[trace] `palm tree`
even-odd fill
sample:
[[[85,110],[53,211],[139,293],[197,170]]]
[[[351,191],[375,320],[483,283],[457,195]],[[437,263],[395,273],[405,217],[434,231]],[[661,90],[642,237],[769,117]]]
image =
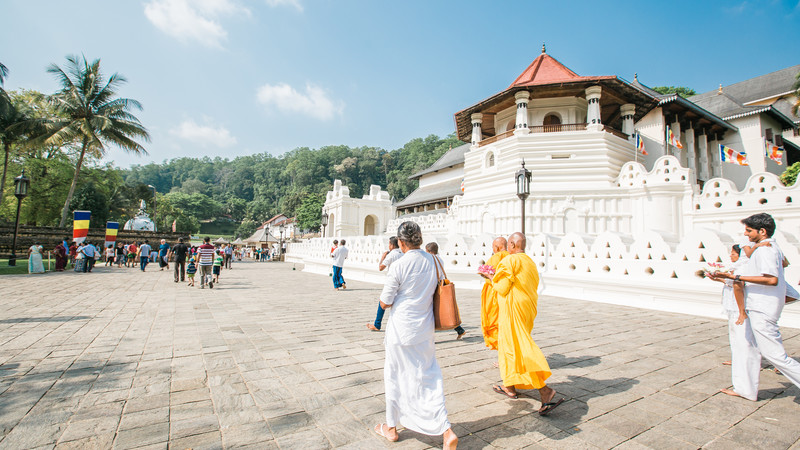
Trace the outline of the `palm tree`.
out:
[[[0,204],[2,204],[7,176],[8,164],[12,146],[18,144],[30,135],[33,124],[26,108],[22,105],[15,105],[5,91],[0,92],[0,101],[4,103],[0,109],[0,142],[2,142],[4,153],[2,172],[0,176]]]
[[[79,143],[80,151],[71,186],[64,205],[59,226],[63,227],[66,223],[70,205],[87,150],[97,157],[102,157],[106,150],[106,145],[115,145],[130,153],[147,154],[145,148],[134,139],[149,141],[149,133],[137,118],[129,111],[133,109],[142,110],[141,104],[136,100],[124,98],[116,98],[117,88],[127,80],[116,72],[106,82],[100,70],[100,59],[95,60],[90,64],[85,57],[68,56],[65,70],[53,63],[46,71],[55,75],[62,87],[52,98],[59,115],[47,122],[48,130],[42,142],[52,145],[65,145],[71,143]]]

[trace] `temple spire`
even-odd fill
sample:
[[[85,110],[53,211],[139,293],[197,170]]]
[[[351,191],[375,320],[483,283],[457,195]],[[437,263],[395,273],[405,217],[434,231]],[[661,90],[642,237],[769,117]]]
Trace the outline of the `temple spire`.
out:
[[[542,54],[545,54],[546,52],[546,48],[545,43],[543,43],[542,48]]]

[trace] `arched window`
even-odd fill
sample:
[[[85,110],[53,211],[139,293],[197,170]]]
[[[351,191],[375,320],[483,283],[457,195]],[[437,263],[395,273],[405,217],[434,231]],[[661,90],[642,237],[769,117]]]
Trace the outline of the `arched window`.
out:
[[[487,156],[486,168],[487,167],[493,167],[495,164],[495,156],[493,152],[489,152]]]

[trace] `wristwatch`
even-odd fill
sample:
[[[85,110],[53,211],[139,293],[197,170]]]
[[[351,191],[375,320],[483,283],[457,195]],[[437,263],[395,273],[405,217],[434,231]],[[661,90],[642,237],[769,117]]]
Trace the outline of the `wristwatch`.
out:
[[[740,275],[736,275],[734,279],[734,281],[739,282],[740,280],[741,275],[740,277]]]

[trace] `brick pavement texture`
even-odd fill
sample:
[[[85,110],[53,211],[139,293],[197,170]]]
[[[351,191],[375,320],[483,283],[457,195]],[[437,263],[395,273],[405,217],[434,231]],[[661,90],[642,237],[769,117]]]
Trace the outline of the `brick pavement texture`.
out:
[[[220,285],[204,290],[173,283],[171,272],[96,267],[95,273],[3,276],[0,286],[0,448],[121,448],[252,448],[256,449],[377,448],[416,449],[441,447],[441,439],[401,430],[401,441],[391,444],[374,435],[371,428],[384,420],[382,334],[368,331],[364,325],[373,319],[381,286],[350,281],[348,291],[334,291],[328,277],[304,273],[290,263],[242,262],[223,272]],[[729,368],[720,364],[729,358],[726,321],[549,297],[541,298],[533,335],[554,370],[549,384],[569,400],[548,417],[537,416],[538,394],[532,390],[511,401],[490,390],[499,380],[495,353],[483,347],[479,326],[479,292],[465,290],[457,292],[468,336],[456,341],[454,332],[437,332],[437,356],[443,372],[449,418],[460,439],[459,448],[788,448],[800,446],[800,391],[781,376],[763,369],[761,394],[755,403],[716,392],[730,383]],[[799,330],[782,329],[789,354],[800,355]]]

